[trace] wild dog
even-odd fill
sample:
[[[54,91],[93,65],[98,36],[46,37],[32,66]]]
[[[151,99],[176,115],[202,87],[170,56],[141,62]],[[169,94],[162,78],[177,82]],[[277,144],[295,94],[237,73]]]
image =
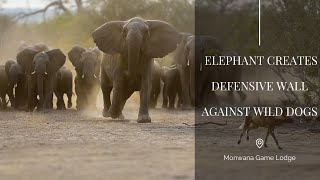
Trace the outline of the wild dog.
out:
[[[276,143],[277,147],[280,149],[282,149],[279,144],[278,141],[275,136],[274,131],[275,127],[278,126],[279,126],[285,123],[292,123],[293,121],[291,117],[287,117],[285,112],[280,116],[257,116],[252,113],[245,117],[245,121],[244,122],[239,128],[240,129],[242,129],[238,143],[239,144],[241,143],[241,139],[244,133],[246,132],[247,136],[247,140],[249,140],[249,131],[261,127],[267,128],[267,133],[264,142],[264,146],[267,147],[267,140],[270,133]]]

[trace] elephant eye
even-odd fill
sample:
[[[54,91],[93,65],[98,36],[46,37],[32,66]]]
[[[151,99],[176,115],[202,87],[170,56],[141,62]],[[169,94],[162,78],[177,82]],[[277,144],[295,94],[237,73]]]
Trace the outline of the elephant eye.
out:
[[[149,35],[149,30],[148,29],[144,29],[143,33],[144,33],[145,36]]]
[[[125,35],[126,35],[128,30],[125,28],[122,30],[122,34]]]

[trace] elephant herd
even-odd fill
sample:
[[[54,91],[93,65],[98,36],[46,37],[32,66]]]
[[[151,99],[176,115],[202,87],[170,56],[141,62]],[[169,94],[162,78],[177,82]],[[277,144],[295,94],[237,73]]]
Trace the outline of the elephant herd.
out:
[[[96,29],[92,34],[93,40],[97,47],[93,48],[86,48],[76,45],[67,54],[68,58],[74,67],[76,72],[74,80],[77,110],[90,109],[95,109],[98,94],[101,88],[103,95],[103,117],[123,118],[122,112],[128,98],[136,91],[140,91],[140,103],[137,123],[147,123],[152,121],[149,115],[149,108],[156,107],[161,88],[161,80],[163,83],[162,94],[163,108],[175,108],[175,104],[182,109],[191,109],[195,106],[200,106],[210,103],[209,95],[213,96],[213,102],[218,103],[218,99],[214,94],[209,92],[210,81],[241,81],[241,67],[216,67],[202,68],[202,56],[209,53],[216,55],[238,55],[234,52],[224,49],[216,39],[208,36],[195,36],[191,34],[178,32],[173,26],[165,22],[156,20],[146,20],[136,17],[126,21],[111,21]],[[67,107],[72,108],[73,82],[73,73],[64,66],[67,58],[60,49],[52,49],[43,44],[38,44],[20,49],[15,60],[10,60],[0,67],[0,101],[3,108],[10,102],[11,106],[17,109],[31,111],[35,109],[39,111],[53,109],[53,93],[57,98],[56,109],[67,109],[63,97],[65,93],[68,98]],[[161,67],[158,62],[152,59],[157,58],[162,58],[175,50],[172,65]],[[243,92],[239,92],[240,99],[244,100],[246,96]],[[233,93],[229,92],[230,98],[233,102]],[[10,99],[6,102],[6,94]]]

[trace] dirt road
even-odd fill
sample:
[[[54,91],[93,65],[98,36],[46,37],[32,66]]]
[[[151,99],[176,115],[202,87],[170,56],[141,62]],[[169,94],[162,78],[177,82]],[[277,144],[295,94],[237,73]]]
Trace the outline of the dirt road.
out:
[[[123,121],[106,119],[100,116],[100,112],[80,113],[74,110],[60,111],[54,111],[50,113],[36,113],[17,112],[10,110],[1,112],[0,121],[0,179],[149,179],[195,179],[195,172],[205,172],[218,179],[265,179],[317,179],[320,174],[320,153],[319,134],[308,131],[308,129],[320,127],[319,123],[314,122],[302,124],[298,122],[276,129],[275,133],[284,150],[280,151],[276,147],[273,139],[269,139],[269,148],[258,149],[255,144],[255,139],[265,136],[265,129],[253,130],[250,135],[251,139],[247,142],[244,137],[241,145],[236,144],[240,133],[239,126],[242,122],[242,118],[229,118],[226,126],[209,125],[197,128],[196,133],[197,142],[195,144],[195,129],[182,124],[186,122],[192,124],[194,120],[194,113],[190,111],[170,111],[161,109],[151,110],[152,124],[139,124],[135,123],[137,107],[133,106],[128,106],[123,113],[130,121]],[[297,160],[290,163],[283,161],[224,161],[224,154],[235,155],[282,155],[287,154],[296,156]],[[218,118],[214,121],[223,123],[225,119]],[[204,174],[199,174],[200,179],[205,179]]]
[[[135,119],[137,110],[135,109],[130,121],[115,121],[106,119],[100,116],[100,112],[95,112],[88,114],[79,113],[73,110],[63,111],[56,111],[49,113],[32,113],[10,111],[0,112],[0,179],[194,179],[194,129],[181,124],[186,121],[192,123],[194,113],[186,111],[178,113],[160,109],[151,111],[153,123],[149,124],[136,124]],[[127,118],[132,114],[124,113]]]

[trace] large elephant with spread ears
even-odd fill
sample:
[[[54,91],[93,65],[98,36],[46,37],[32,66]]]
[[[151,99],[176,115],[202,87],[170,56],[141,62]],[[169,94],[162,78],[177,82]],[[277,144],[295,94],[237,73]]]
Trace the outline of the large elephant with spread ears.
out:
[[[107,54],[103,60],[102,64],[101,80],[101,84],[104,97],[104,106],[103,115],[106,117],[118,118],[121,114],[126,101],[134,91],[140,91],[140,105],[137,123],[144,123],[151,122],[148,106],[150,97],[150,93],[152,85],[152,70],[154,61],[153,58],[161,58],[165,56],[176,49],[176,48],[181,36],[173,26],[165,22],[156,20],[146,20],[136,17],[126,21],[112,21],[105,24],[100,27],[92,33],[94,41],[100,50]],[[112,104],[110,101],[110,88],[113,89],[113,95]]]
[[[52,109],[52,102],[53,90],[56,73],[64,64],[66,60],[66,57],[60,49],[54,49],[45,51],[41,51],[31,48],[26,48],[17,54],[17,62],[21,65],[25,72],[27,80],[27,95],[28,93],[27,103],[28,111],[32,111],[36,106],[38,110],[45,109]],[[38,95],[39,99],[36,99]]]

